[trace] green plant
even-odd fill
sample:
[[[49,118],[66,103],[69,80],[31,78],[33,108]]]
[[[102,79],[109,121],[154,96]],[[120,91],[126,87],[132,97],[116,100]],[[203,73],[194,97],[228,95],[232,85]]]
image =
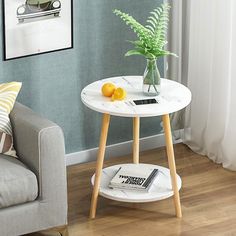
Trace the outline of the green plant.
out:
[[[131,16],[116,9],[113,12],[123,20],[126,24],[130,26],[133,31],[137,34],[138,40],[134,41],[128,41],[133,44],[134,44],[135,48],[127,52],[124,56],[138,55],[142,55],[150,59],[155,59],[162,56],[169,55],[177,56],[177,55],[168,51],[164,50],[164,46],[167,44],[166,37],[166,31],[168,28],[169,14],[170,6],[168,3],[164,3],[159,7],[153,10],[147,20],[147,24],[145,27],[141,24]]]

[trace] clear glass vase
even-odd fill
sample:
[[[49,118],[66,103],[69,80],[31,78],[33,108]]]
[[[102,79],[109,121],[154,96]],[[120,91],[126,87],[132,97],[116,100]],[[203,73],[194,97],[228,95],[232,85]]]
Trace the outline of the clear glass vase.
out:
[[[158,69],[156,59],[147,59],[147,63],[143,78],[143,93],[148,96],[156,96],[160,94],[161,84],[160,74]]]

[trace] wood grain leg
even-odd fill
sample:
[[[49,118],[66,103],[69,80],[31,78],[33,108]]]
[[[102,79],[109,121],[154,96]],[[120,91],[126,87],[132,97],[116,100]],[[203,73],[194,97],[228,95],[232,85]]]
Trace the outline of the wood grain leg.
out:
[[[62,236],[69,236],[68,229],[67,225],[63,225],[65,226],[56,227],[49,231],[57,232]]]
[[[138,164],[139,162],[139,142],[140,126],[140,118],[138,117],[134,117],[133,120],[133,163]]]
[[[97,159],[95,177],[94,186],[92,196],[90,211],[90,219],[94,219],[96,215],[97,202],[99,191],[102,170],[104,159],[105,150],[107,138],[108,131],[110,120],[110,115],[108,114],[104,114],[103,116],[101,132],[100,137],[100,141],[98,154]]]
[[[58,233],[59,232],[61,236],[69,236],[68,229],[66,225],[65,227],[63,227],[60,229],[59,229]]]
[[[172,184],[172,186],[174,194],[174,202],[176,214],[177,217],[180,218],[182,217],[182,214],[180,200],[177,182],[177,178],[175,161],[173,145],[171,132],[170,119],[168,114],[162,116],[164,130],[165,134],[166,146],[168,161],[170,172]]]

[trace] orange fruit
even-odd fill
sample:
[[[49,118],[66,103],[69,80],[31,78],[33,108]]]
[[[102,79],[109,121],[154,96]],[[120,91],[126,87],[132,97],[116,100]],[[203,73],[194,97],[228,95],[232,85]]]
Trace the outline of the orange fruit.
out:
[[[110,97],[112,96],[116,88],[116,86],[114,84],[110,83],[105,83],[102,87],[101,91],[102,91],[103,96]]]
[[[112,101],[118,100],[122,100],[125,99],[126,95],[126,93],[125,89],[118,87],[120,88],[117,88],[114,92],[112,96]]]

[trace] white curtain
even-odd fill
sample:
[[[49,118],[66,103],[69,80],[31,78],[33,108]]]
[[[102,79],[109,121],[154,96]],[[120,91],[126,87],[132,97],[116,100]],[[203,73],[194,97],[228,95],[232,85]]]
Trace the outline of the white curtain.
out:
[[[171,27],[169,33],[169,49],[180,55],[179,61],[170,57],[168,60],[169,67],[166,76],[181,82],[188,86],[192,92],[192,102],[185,114],[181,113],[175,114],[173,122],[175,124],[182,123],[185,127],[183,141],[195,152],[206,155],[216,163],[221,163],[224,167],[232,170],[236,170],[236,0],[173,0],[172,3],[172,8]]]

